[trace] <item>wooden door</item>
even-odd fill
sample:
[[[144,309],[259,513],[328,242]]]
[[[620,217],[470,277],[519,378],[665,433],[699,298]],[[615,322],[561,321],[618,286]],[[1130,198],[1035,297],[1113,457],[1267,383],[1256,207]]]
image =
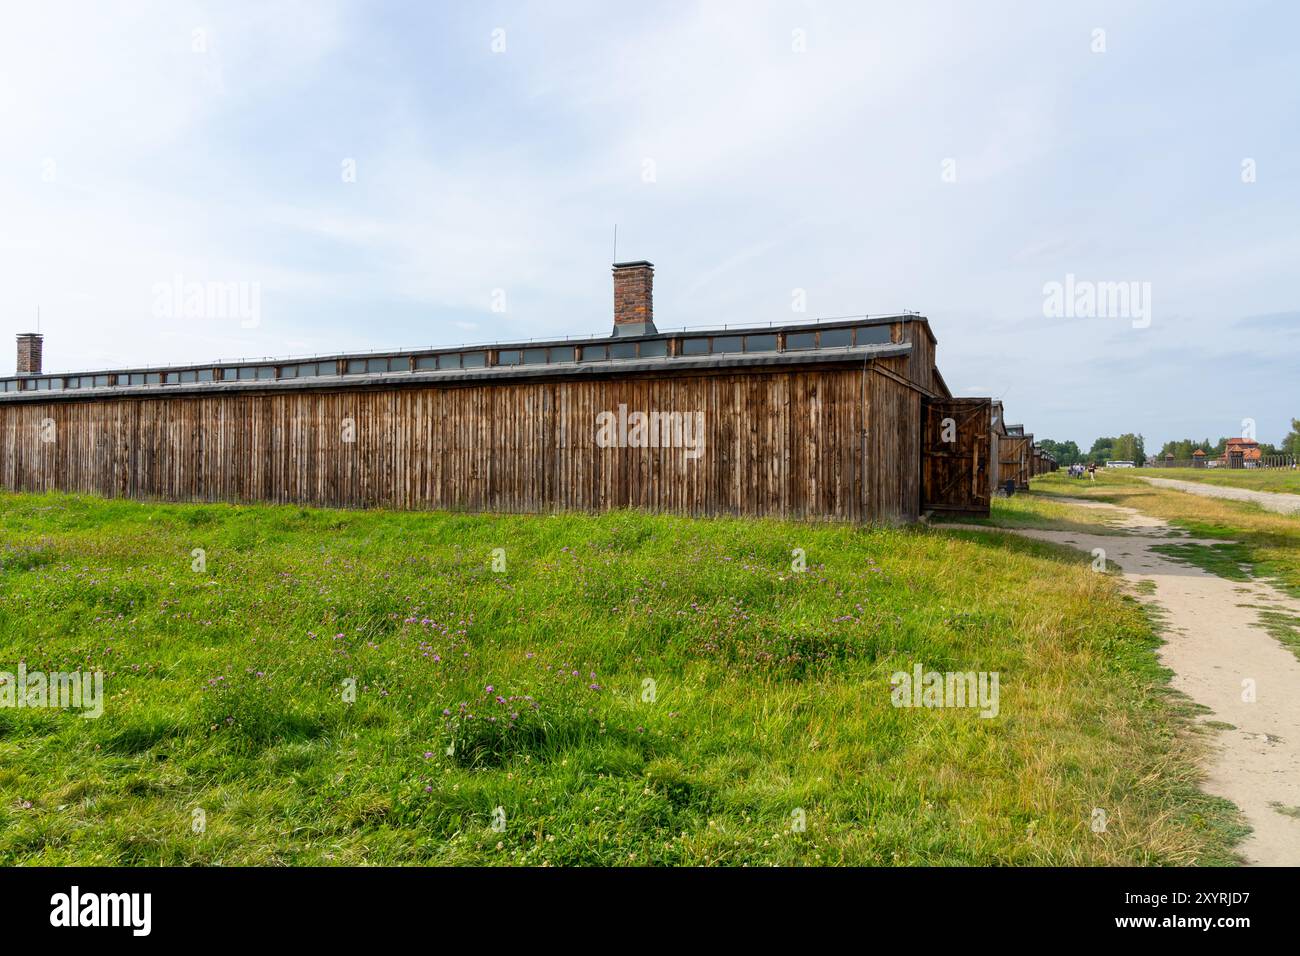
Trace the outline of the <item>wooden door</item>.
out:
[[[991,400],[987,398],[934,399],[925,404],[922,449],[923,509],[970,515],[988,515],[990,505],[989,459],[991,447]]]

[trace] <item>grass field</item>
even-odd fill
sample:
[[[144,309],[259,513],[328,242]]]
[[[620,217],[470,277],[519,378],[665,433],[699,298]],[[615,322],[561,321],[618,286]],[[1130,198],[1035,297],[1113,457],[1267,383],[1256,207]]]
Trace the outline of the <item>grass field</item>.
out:
[[[1200,482],[1208,484],[1268,492],[1300,494],[1300,470],[1275,468],[1269,469],[1143,468],[1144,469],[1125,469],[1131,475]]]
[[[950,518],[936,516],[932,520],[937,527],[946,524],[960,524],[1012,529],[1034,528],[1073,531],[1095,534],[1120,534],[1125,533],[1109,515],[1101,511],[1058,500],[1049,495],[1020,492],[1009,498],[995,498],[988,518],[975,518],[962,516]],[[1034,479],[1036,485],[1041,479]]]
[[[1241,828],[1234,808],[1197,790],[1196,758],[1204,744],[1153,658],[1158,640],[1142,610],[1110,575],[1090,572],[1087,557],[997,533],[612,515],[500,517],[111,502],[85,497],[0,495],[0,670],[104,670],[105,709],[97,720],[66,710],[0,708],[0,864],[1229,864]],[[890,675],[917,665],[940,671],[996,671],[1000,676],[999,716],[984,720],[974,709],[892,707]],[[1106,812],[1106,832],[1091,831],[1095,808]],[[806,553],[807,571],[791,567],[795,548]]]

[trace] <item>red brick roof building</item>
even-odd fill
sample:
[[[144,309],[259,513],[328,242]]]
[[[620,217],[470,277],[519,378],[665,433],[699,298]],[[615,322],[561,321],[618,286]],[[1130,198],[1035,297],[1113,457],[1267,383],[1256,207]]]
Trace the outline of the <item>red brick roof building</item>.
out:
[[[1229,438],[1225,445],[1225,450],[1221,460],[1230,467],[1243,467],[1248,463],[1258,463],[1261,458],[1261,452],[1258,442],[1251,439],[1239,438]]]

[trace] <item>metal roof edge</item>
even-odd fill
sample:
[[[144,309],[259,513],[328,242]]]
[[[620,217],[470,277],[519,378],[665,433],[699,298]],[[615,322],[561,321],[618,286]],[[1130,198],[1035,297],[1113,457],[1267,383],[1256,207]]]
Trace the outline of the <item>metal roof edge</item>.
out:
[[[334,351],[309,354],[215,359],[204,361],[141,366],[116,366],[93,369],[68,369],[29,374],[0,375],[0,380],[59,377],[77,377],[89,375],[146,373],[246,366],[281,365],[405,355],[417,356],[514,349],[594,345],[662,339],[707,336],[782,333],[880,325],[895,322],[920,322],[929,330],[929,320],[918,312],[875,315],[841,316],[783,323],[726,325],[662,330],[652,334],[618,336],[610,334],[591,336],[574,336],[467,343],[451,346],[421,346],[382,348],[359,351]]]
[[[737,369],[815,365],[853,365],[870,359],[895,357],[911,354],[911,342],[789,352],[751,353],[592,362],[427,371],[367,373],[306,378],[88,388],[0,393],[0,404],[128,398],[160,398],[220,394],[390,387],[424,385],[489,383],[561,378],[579,379],[615,375],[661,372],[676,373],[733,368]]]

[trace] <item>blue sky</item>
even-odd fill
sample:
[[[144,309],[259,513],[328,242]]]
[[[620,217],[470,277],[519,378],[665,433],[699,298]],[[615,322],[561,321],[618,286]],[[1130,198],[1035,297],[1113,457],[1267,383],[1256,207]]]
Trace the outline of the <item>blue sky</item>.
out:
[[[1262,440],[1278,441],[1300,408],[1300,8],[1288,3],[727,3],[317,3],[26,4],[9,10],[0,42],[0,324],[7,340],[31,327],[39,303],[50,370],[605,332],[611,321],[611,228],[619,223],[619,257],[656,262],[656,319],[662,329],[916,309],[929,316],[940,341],[939,366],[956,393],[996,395],[1039,436],[1090,443],[1098,435],[1140,430],[1152,446],[1169,437],[1234,435],[1252,417]],[[1150,283],[1150,326],[1119,318],[1045,318],[1043,287],[1072,274],[1082,281]],[[179,276],[186,282],[247,282],[260,290],[259,322],[158,315],[154,288]],[[794,290],[806,291],[807,313],[793,313]]]

